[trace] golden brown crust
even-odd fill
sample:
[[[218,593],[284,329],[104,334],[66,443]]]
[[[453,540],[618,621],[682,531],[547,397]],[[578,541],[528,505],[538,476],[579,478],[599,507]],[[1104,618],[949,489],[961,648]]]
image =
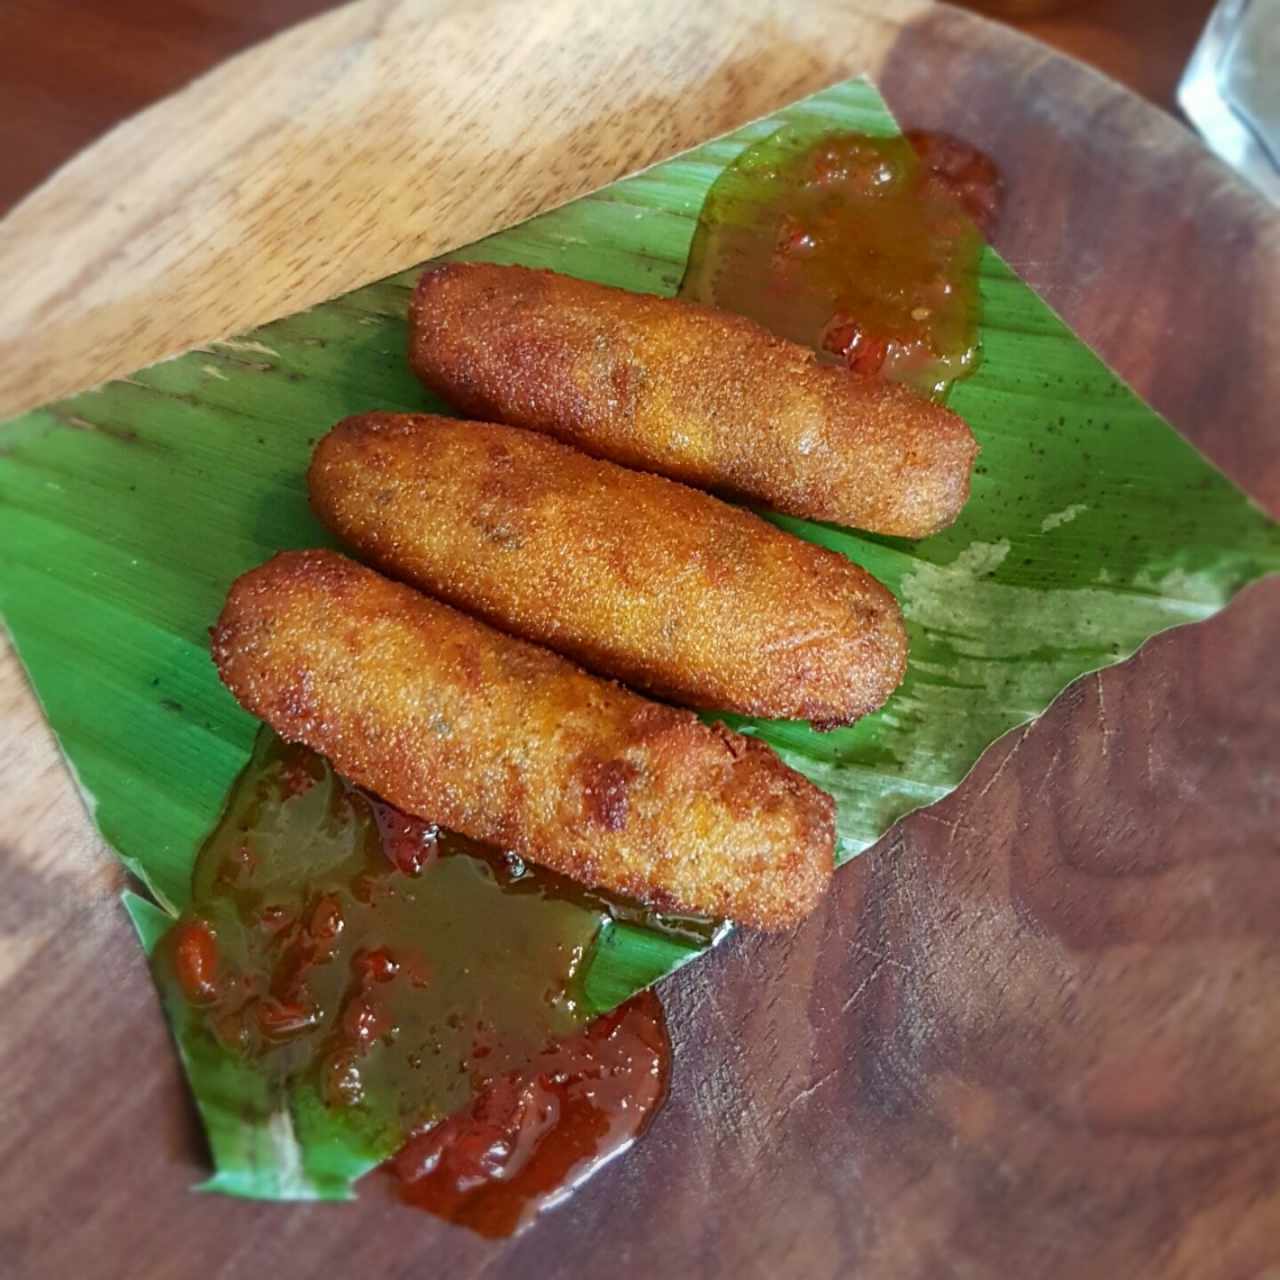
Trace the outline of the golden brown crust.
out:
[[[522,429],[422,415],[368,413],[341,422],[318,445],[308,474],[312,504],[320,518],[373,565],[505,630],[549,646],[594,670],[687,705],[778,718],[804,718],[830,726],[851,722],[882,705],[905,673],[906,637],[897,605],[889,591],[845,557],[790,536],[752,514],[673,481],[622,468]]]
[[[242,705],[291,741],[300,741],[327,756],[339,772],[413,814],[506,848],[584,882],[691,912],[727,917],[766,929],[788,928],[813,909],[832,875],[834,803],[760,744],[586,674],[560,656],[508,636],[330,551],[283,552],[235,582],[213,634],[213,656],[224,682]]]
[[[545,271],[477,263],[450,263],[425,271],[410,305],[410,363],[422,381],[468,415],[546,432],[595,454],[793,514],[905,537],[921,537],[953,523],[967,499],[977,443],[959,416],[902,388],[817,363],[811,351],[771,335],[751,320],[695,304],[622,291]]]

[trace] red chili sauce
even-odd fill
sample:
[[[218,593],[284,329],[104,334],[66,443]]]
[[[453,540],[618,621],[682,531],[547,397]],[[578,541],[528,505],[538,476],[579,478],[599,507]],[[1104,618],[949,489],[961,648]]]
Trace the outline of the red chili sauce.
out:
[[[273,1088],[292,1098],[301,1090],[349,1119],[369,1151],[390,1153],[412,1138],[393,1168],[406,1182],[406,1199],[492,1235],[517,1229],[633,1139],[663,1100],[669,1048],[656,998],[639,999],[597,1021],[581,982],[591,947],[610,917],[664,924],[556,876],[408,816],[339,779],[323,758],[263,731],[251,762],[232,790],[224,816],[198,855],[191,905],[157,949],[156,972],[188,1054],[230,1053],[252,1062]],[[703,926],[686,920],[670,927],[688,937]],[[478,1195],[486,1179],[499,1189]]]
[[[841,362],[856,374],[902,382],[931,397],[942,399],[953,381],[971,373],[979,363],[979,265],[985,238],[998,218],[1002,184],[994,163],[980,151],[948,135],[915,130],[899,137],[815,133],[810,129],[785,127],[744,151],[712,184],[699,220],[679,296],[747,315],[779,335],[814,348],[822,359]]]
[[[405,1200],[489,1237],[507,1236],[530,1224],[540,1210],[559,1202],[642,1134],[666,1097],[669,1070],[670,1044],[660,1002],[652,992],[644,992],[574,1035],[540,1053],[528,1067],[497,1079],[465,1108],[412,1138],[391,1163]]]

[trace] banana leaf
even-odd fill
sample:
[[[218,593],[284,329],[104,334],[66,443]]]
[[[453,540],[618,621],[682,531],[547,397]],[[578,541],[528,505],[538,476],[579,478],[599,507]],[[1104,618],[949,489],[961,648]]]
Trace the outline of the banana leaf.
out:
[[[208,656],[207,630],[233,577],[281,548],[331,544],[308,510],[303,475],[313,441],[342,416],[371,408],[441,411],[405,366],[405,308],[418,267],[325,304],[20,417],[0,429],[0,611],[97,825],[153,899],[130,895],[127,906],[148,948],[188,900],[194,855],[251,748],[256,725],[219,685]],[[768,743],[837,799],[840,861],[872,845],[895,820],[953,790],[992,741],[1038,715],[1072,679],[1129,656],[1155,632],[1210,616],[1249,580],[1280,568],[1278,527],[1122,383],[990,249],[981,264],[983,365],[951,398],[983,445],[971,502],[949,531],[915,544],[771,515],[784,529],[847,554],[887,584],[901,599],[912,644],[909,677],[885,710],[851,728],[820,736],[803,724],[724,718]],[[448,256],[546,267],[634,290],[670,295],[678,288],[704,194],[727,163],[782,124],[891,134],[898,127],[870,84],[853,80],[688,153]],[[258,1097],[251,1071],[203,1055],[180,1021],[174,1029],[218,1168],[210,1188],[265,1198],[338,1198],[386,1152],[364,1150],[302,1102]],[[619,920],[597,940],[586,982],[592,1003],[604,1010],[688,960],[700,949]]]

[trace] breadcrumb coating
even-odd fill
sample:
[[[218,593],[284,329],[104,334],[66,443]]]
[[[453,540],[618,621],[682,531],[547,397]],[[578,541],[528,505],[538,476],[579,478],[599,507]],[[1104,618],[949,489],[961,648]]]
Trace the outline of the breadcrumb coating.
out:
[[[776,718],[803,718],[827,727],[851,722],[881,706],[905,673],[906,637],[897,603],[883,586],[847,558],[784,533],[755,515],[673,481],[620,467],[523,429],[430,416],[374,412],[346,419],[318,443],[309,472],[310,498],[317,515],[365,561],[511,633],[553,648],[592,670],[685,705]]]
[[[593,886],[637,897],[663,909],[722,916],[765,929],[790,928],[814,908],[831,877],[834,845],[834,802],[757,742],[592,676],[550,651],[508,636],[332,551],[284,552],[235,581],[212,637],[212,653],[222,679],[240,703],[288,741],[299,741],[328,757],[340,773],[404,810],[519,854]]]
[[[632,293],[545,271],[478,263],[448,263],[424,271],[410,305],[410,364],[426,384],[467,415],[549,433],[590,453],[802,517],[905,537],[920,538],[953,523],[965,503],[978,446],[966,424],[954,413],[903,388],[818,362],[809,349],[776,337],[744,317],[679,300]]]

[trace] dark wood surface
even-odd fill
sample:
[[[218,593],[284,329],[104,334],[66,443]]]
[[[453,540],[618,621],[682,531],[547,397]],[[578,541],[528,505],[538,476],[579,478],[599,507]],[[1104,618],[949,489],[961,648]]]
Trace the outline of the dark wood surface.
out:
[[[1062,0],[1057,11],[1044,16],[1011,20],[1016,28],[1104,72],[1140,95],[1168,110],[1175,110],[1176,86],[1213,8],[1215,0]],[[1000,0],[976,0],[974,7],[988,13],[1000,7]]]
[[[222,60],[292,24],[336,6],[333,0],[6,0],[0,7],[0,182],[0,213],[7,209],[53,171],[119,121],[178,89]]]
[[[6,986],[0,1274],[42,1277],[383,1276],[1004,1277],[1262,1277],[1280,1265],[1280,772],[1280,579],[1253,586],[1216,620],[1159,637],[1130,662],[1076,683],[1037,724],[1002,741],[951,798],[908,820],[838,876],[832,898],[806,927],[781,939],[742,934],[664,987],[677,1049],[672,1098],[644,1142],[519,1241],[494,1246],[368,1193],[356,1206],[275,1206],[188,1195],[207,1165],[200,1135],[140,954],[111,901],[120,872],[102,866],[98,896],[60,898],[55,850],[47,874],[5,880],[0,941],[44,936],[29,981]],[[1278,223],[1176,124],[1068,61],[957,13],[935,12],[907,30],[879,78],[893,108],[911,124],[952,127],[989,147],[1007,175],[1010,197],[999,246],[1119,371],[1273,513],[1280,509],[1280,447],[1273,424],[1280,383]]]

